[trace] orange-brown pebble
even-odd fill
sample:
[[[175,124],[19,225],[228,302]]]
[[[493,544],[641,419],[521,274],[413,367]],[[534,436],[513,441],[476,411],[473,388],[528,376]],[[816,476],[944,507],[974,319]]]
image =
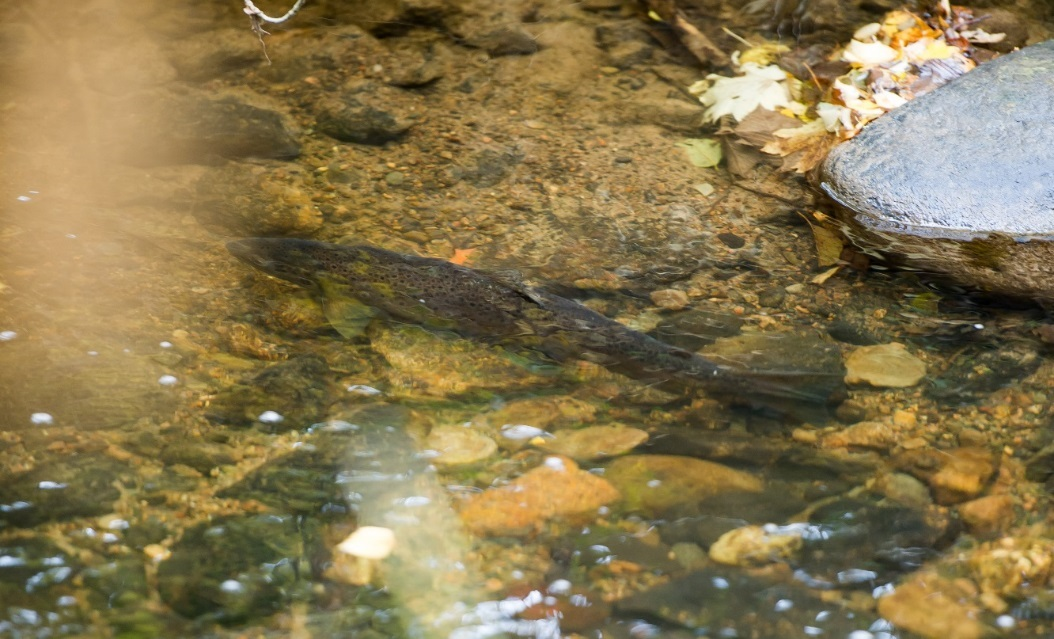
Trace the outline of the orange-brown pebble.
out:
[[[960,504],[958,508],[959,513],[969,532],[975,535],[984,537],[991,536],[1006,530],[1010,527],[1014,519],[1014,499],[1009,495],[990,495]]]

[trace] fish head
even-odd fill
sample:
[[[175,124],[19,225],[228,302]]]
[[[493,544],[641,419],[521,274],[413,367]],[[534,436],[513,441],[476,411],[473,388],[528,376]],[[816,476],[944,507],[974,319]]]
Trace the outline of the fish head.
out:
[[[226,246],[231,255],[271,276],[302,286],[311,288],[317,285],[317,275],[325,270],[325,257],[319,254],[320,243],[311,241],[288,238],[244,238],[228,242]]]

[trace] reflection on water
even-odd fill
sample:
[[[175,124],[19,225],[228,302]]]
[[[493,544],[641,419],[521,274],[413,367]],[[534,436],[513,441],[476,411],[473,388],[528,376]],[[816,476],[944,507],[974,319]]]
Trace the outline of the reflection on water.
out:
[[[843,274],[814,285],[812,237],[786,203],[807,198],[800,180],[759,167],[747,192],[721,171],[701,171],[683,162],[675,142],[703,134],[691,121],[701,108],[674,91],[699,75],[656,40],[664,35],[615,2],[517,1],[485,10],[467,2],[350,3],[310,0],[294,29],[268,37],[269,66],[235,2],[106,1],[77,7],[55,0],[35,0],[8,7],[0,27],[0,164],[0,636],[591,637],[961,637],[1050,635],[1054,547],[1046,522],[1051,459],[1047,322],[1039,312],[971,306],[946,293],[925,295],[911,275]],[[338,308],[238,263],[223,248],[233,238],[267,235],[359,243],[466,264],[536,304],[557,294],[665,342],[755,375],[730,398],[630,379],[589,361],[542,359],[522,346],[523,332],[460,339],[456,330],[422,330],[347,304]],[[906,344],[864,376],[923,370],[921,382],[902,388],[858,384],[832,412],[809,410],[790,393],[784,405],[750,410],[774,374],[820,382],[860,346]],[[391,531],[395,544],[381,560],[341,554],[341,542],[366,525]],[[750,35],[756,26],[730,4],[713,22]],[[412,282],[394,282],[386,294],[429,297]]]

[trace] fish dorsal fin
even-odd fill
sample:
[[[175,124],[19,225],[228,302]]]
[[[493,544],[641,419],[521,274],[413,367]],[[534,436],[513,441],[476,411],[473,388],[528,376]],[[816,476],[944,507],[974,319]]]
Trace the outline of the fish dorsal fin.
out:
[[[366,328],[372,320],[380,315],[380,311],[361,302],[350,295],[346,287],[323,278],[319,283],[322,294],[322,304],[324,315],[334,329],[344,337],[350,339],[364,336]]]
[[[536,289],[528,284],[523,277],[521,272],[514,269],[497,269],[480,271],[499,283],[513,290],[537,304],[545,306],[546,300],[545,296]]]
[[[477,269],[478,272],[487,276],[503,285],[518,291],[528,287],[520,271],[513,269]]]

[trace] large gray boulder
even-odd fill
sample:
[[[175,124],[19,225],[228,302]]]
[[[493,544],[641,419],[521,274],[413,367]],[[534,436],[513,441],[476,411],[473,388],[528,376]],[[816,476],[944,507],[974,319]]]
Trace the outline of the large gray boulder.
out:
[[[988,63],[958,79],[899,108],[868,126],[858,137],[834,149],[822,165],[820,187],[841,206],[844,232],[859,246],[917,268],[944,273],[956,282],[996,293],[1034,298],[1048,305],[1054,302],[1054,40],[1031,46]]]

